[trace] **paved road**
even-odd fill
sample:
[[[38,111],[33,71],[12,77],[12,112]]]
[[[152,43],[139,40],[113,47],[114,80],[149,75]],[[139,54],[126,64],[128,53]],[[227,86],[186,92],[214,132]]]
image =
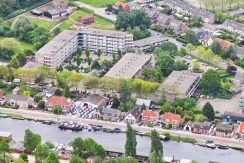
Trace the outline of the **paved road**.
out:
[[[92,10],[97,14],[109,19],[115,21],[116,19],[116,15],[113,14],[107,15],[105,11],[105,8],[97,8],[86,4],[79,1],[74,2],[81,7],[84,7]]]
[[[121,128],[124,132],[126,129],[126,123],[122,122],[112,122],[88,119],[83,119],[75,117],[77,116],[65,115],[55,115],[50,113],[46,113],[37,111],[21,110],[8,109],[4,108],[0,108],[0,112],[13,113],[21,115],[27,118],[37,119],[46,120],[55,120],[59,119],[68,121],[72,121],[80,123],[84,125],[92,124],[95,125],[102,125],[107,128],[111,128],[112,129],[116,127]],[[170,130],[162,129],[161,127],[157,126],[153,128],[152,128],[145,126],[138,126],[136,123],[132,126],[138,131],[142,133],[146,133],[152,131],[150,130],[155,129],[160,133],[162,133],[166,131],[170,133],[172,135],[177,136],[188,137],[193,138],[199,141],[204,142],[208,140],[212,140],[216,143],[222,143],[227,144],[231,146],[234,146],[243,148],[244,146],[244,141],[240,141],[235,139],[216,137],[214,136],[206,135],[194,134],[190,132],[179,130]]]

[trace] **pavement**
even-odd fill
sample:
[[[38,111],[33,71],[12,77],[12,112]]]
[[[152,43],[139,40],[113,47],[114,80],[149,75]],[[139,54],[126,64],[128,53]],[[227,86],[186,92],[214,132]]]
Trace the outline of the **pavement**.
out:
[[[105,9],[106,8],[99,8],[88,5],[79,1],[75,1],[75,3],[81,7],[84,7],[94,11],[95,13],[111,20],[114,21],[116,20],[116,15],[115,15],[111,13],[110,15],[106,14]]]
[[[51,113],[37,111],[25,110],[19,110],[21,109],[16,110],[14,109],[0,108],[0,112],[10,113],[22,115],[23,117],[28,118],[44,120],[52,120],[57,121],[55,120],[59,119],[67,121],[71,121],[79,123],[83,125],[89,125],[87,124],[97,125],[101,125],[104,127],[113,129],[114,128],[119,128],[123,131],[127,130],[126,129],[127,124],[124,122],[116,122],[104,121],[92,119],[86,119],[78,118],[74,115],[55,115]],[[157,132],[161,134],[164,132],[169,132],[171,135],[185,137],[193,138],[201,142],[205,142],[208,140],[213,140],[216,144],[220,143],[227,144],[231,146],[242,148],[244,147],[244,141],[235,139],[233,138],[225,138],[208,135],[204,135],[196,134],[186,131],[178,130],[169,130],[163,129],[159,126],[151,127],[143,126],[139,126],[136,124],[132,124],[133,128],[141,133],[147,133],[154,129],[158,131]]]

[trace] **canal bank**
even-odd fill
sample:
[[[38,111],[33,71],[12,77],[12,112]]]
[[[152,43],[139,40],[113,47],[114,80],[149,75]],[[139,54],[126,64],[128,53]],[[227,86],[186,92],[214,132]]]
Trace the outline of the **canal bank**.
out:
[[[105,133],[101,131],[95,131],[89,132],[85,130],[78,132],[74,132],[67,130],[62,130],[58,129],[58,125],[54,124],[50,125],[46,125],[39,122],[6,118],[0,118],[0,130],[13,133],[13,139],[21,141],[24,137],[24,133],[26,129],[29,129],[36,133],[41,134],[43,141],[49,141],[66,144],[78,137],[86,138],[90,137],[94,139],[98,143],[102,145],[106,148],[114,149],[115,151],[119,151],[124,152],[124,146],[126,139],[126,135],[123,133]],[[205,163],[209,161],[214,161],[224,163],[232,163],[230,162],[239,163],[243,163],[244,158],[244,154],[243,152],[231,149],[224,150],[218,149],[211,149],[187,143],[172,141],[163,142],[165,156],[174,156],[175,159],[179,159],[183,158],[197,160],[201,163]],[[141,136],[137,136],[137,141],[138,143],[137,148],[138,154],[148,154],[151,146],[151,141],[149,137]]]

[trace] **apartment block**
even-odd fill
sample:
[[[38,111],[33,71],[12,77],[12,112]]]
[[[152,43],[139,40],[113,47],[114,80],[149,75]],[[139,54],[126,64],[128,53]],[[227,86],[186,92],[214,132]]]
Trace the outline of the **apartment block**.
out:
[[[103,53],[115,53],[119,50],[124,50],[133,47],[133,35],[129,34],[125,32],[111,31],[102,30],[88,29],[83,29],[79,30],[65,30],[44,46],[35,54],[36,62],[40,63],[51,68],[56,68],[61,64],[80,47],[82,50],[87,48],[92,51],[102,50]]]

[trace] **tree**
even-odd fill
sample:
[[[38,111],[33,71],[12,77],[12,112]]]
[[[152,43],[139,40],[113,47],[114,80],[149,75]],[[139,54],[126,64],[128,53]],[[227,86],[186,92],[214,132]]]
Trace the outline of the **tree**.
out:
[[[108,11],[112,12],[113,8],[114,7],[110,4],[109,4],[106,9],[106,11]]]
[[[171,42],[164,42],[161,44],[160,44],[159,48],[160,47],[162,51],[166,51],[167,52],[171,55],[173,55],[178,51],[178,47],[176,46],[177,45]]]
[[[43,163],[45,159],[46,159],[49,154],[49,148],[45,143],[43,144],[39,144],[37,145],[34,153],[35,157],[35,163]]]
[[[214,109],[212,105],[208,102],[207,101],[203,107],[203,115],[209,119],[211,121],[213,121],[215,117]]]
[[[211,48],[213,52],[213,53],[218,54],[220,54],[222,50],[221,51],[221,47],[219,43],[214,41],[212,45],[211,44]]]
[[[153,53],[155,56],[159,56],[163,51],[161,48],[157,47],[156,47],[153,52]]]
[[[45,107],[45,102],[42,100],[38,102],[37,108],[40,109],[44,109]]]
[[[188,65],[187,65],[185,60],[182,61],[178,60],[175,62],[175,69],[178,70],[187,70],[188,69]]]
[[[127,124],[126,137],[125,152],[125,156],[129,157],[127,156],[135,157],[136,155],[136,148],[137,144],[135,131],[131,126],[130,124]]]
[[[228,16],[230,15],[225,14],[224,12],[218,11],[215,13],[216,20],[214,21],[218,24],[221,24],[230,17]],[[223,1],[225,0],[220,0]]]
[[[6,141],[2,140],[1,142],[0,140],[0,162],[3,163],[9,163],[11,159],[10,153],[11,151],[9,145]]]
[[[80,137],[77,138],[76,137],[72,143],[73,150],[73,154],[78,156],[81,157],[82,157],[82,154],[84,150],[83,143],[83,139]]]
[[[34,97],[34,101],[37,103],[43,98],[39,95],[37,95]],[[44,104],[45,106],[45,103]]]
[[[237,57],[236,52],[232,46],[228,47],[226,47],[223,51],[221,55],[221,56],[225,59],[229,58],[233,60],[237,59]]]
[[[53,108],[53,113],[58,115],[62,113],[62,108],[58,105],[54,105]]]
[[[192,30],[188,30],[185,35],[184,37],[186,42],[189,43],[193,44],[194,45],[199,45],[200,44],[196,37],[196,33]]]
[[[156,151],[154,151],[150,153],[150,158],[149,156],[150,163],[164,163],[163,160],[162,155],[159,150],[157,153]]]
[[[128,27],[130,27],[131,19],[131,15],[127,12],[120,12],[117,16],[115,24],[115,29],[118,30],[122,29],[127,30]]]
[[[163,154],[163,146],[161,142],[158,134],[156,130],[152,130],[154,131],[151,131],[151,147],[150,151],[153,152],[155,151],[156,153],[160,152],[160,154]]]
[[[100,49],[98,49],[96,54],[97,54],[98,57],[100,57],[102,53],[102,50]]]
[[[28,32],[34,29],[34,27],[28,18],[23,16],[20,16],[16,18],[12,25],[10,29],[11,29],[11,30],[14,34],[16,36],[22,40],[23,40]]]
[[[168,53],[164,52],[162,53],[157,57],[156,58],[156,67],[157,65],[160,69],[163,75],[164,76],[168,76],[175,68],[175,62],[174,60]]]
[[[124,109],[125,111],[129,108],[127,108],[127,104],[131,97],[131,93],[129,85],[127,81],[123,81],[120,86],[119,90],[120,94],[120,101],[123,107],[123,111]]]
[[[121,156],[123,157],[118,157],[113,159],[107,160],[106,163],[139,163],[139,161],[132,157],[125,157]]]
[[[48,156],[44,163],[60,163],[60,162],[57,157],[55,153],[51,152]]]
[[[18,156],[21,158],[27,163],[28,161],[28,155],[26,153],[22,153]]]
[[[202,27],[204,22],[202,18],[202,17],[195,15],[194,14],[191,20],[192,24],[191,22],[192,27],[198,27],[198,28]]]
[[[215,94],[220,88],[220,79],[219,74],[215,71],[211,69],[212,70],[209,70],[205,73],[203,75],[200,81],[200,86],[203,93],[208,94]]]
[[[80,158],[76,156],[72,156],[71,161],[70,159],[69,163],[83,163],[83,162]]]
[[[27,150],[31,152],[35,149],[37,145],[41,143],[41,136],[37,134],[32,133],[28,128],[25,132],[24,141],[24,146]]]
[[[16,56],[12,57],[12,58],[9,63],[8,66],[8,67],[15,68],[19,68],[20,67],[19,62]]]

